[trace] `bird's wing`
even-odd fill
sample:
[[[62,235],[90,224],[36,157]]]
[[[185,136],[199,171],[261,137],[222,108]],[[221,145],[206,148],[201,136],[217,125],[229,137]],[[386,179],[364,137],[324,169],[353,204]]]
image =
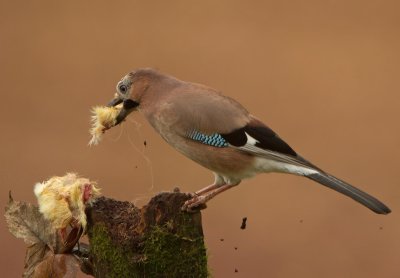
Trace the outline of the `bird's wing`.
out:
[[[244,126],[229,133],[220,135],[229,143],[230,146],[257,156],[265,157],[272,160],[289,164],[308,168],[318,170],[318,168],[307,161],[300,156],[284,141],[271,129],[253,116],[250,116],[250,122]]]
[[[315,168],[311,164],[297,155],[295,151],[272,130],[249,113],[241,104],[230,98],[222,95],[210,88],[200,85],[191,83],[189,88],[185,87],[183,91],[175,92],[171,101],[172,106],[170,108],[176,116],[177,120],[174,127],[180,135],[207,145],[211,145],[217,147],[226,147],[235,148],[241,151],[273,160],[299,166],[310,168]]]
[[[168,106],[168,116],[173,111],[175,120],[173,126],[176,132],[191,139],[210,145],[215,141],[218,146],[231,147],[260,156],[266,156],[280,161],[285,159],[285,162],[298,164],[302,160],[290,146],[278,136],[275,132],[253,116],[239,103],[233,99],[220,94],[213,89],[200,85],[191,83],[183,87],[171,94]]]
[[[208,135],[216,133],[223,134],[231,132],[246,125],[251,119],[250,115],[244,107],[234,100],[219,93],[211,88],[198,84],[189,83],[181,87],[176,91],[171,92],[169,97],[165,101],[165,105],[168,110],[168,115],[176,119],[174,127],[181,135],[191,131],[197,131]]]

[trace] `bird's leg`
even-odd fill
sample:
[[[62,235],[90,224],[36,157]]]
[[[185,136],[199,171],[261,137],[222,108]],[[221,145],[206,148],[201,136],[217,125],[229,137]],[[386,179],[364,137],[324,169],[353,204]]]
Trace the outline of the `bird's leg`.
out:
[[[193,212],[195,207],[198,210],[206,208],[206,202],[213,198],[218,194],[238,184],[241,181],[230,181],[228,185],[223,176],[220,175],[214,172],[215,178],[214,183],[199,190],[199,191],[195,192],[191,199],[187,200],[182,207],[182,210],[185,210],[189,212]]]
[[[196,192],[195,191],[195,196],[198,196],[203,195],[208,192],[216,189],[226,184],[225,180],[218,174],[216,173],[214,173],[215,178],[214,183],[208,186],[203,188]]]
[[[200,196],[208,192],[216,189],[225,184],[218,184],[214,182],[214,183],[201,189],[200,190],[193,193],[188,193],[188,195],[192,198],[188,200],[187,200],[182,207],[182,210],[186,210],[189,204],[196,202]],[[202,208],[201,209],[205,208],[205,206]]]
[[[203,194],[213,190],[223,185],[219,184],[218,184],[214,182],[214,183],[201,189],[200,190],[195,192],[195,196],[198,196],[203,195]]]
[[[193,193],[187,193],[188,196],[192,198],[188,200],[187,200],[182,207],[182,210],[186,210],[188,206],[189,205],[194,202],[203,194],[210,191],[215,189],[219,187],[221,185],[219,185],[214,182],[214,183],[203,188]]]
[[[200,207],[213,198],[217,195],[235,186],[235,185],[226,184],[221,186],[220,186],[212,191],[204,195],[197,196],[185,202],[185,203],[182,208],[184,210],[191,212],[197,207]]]

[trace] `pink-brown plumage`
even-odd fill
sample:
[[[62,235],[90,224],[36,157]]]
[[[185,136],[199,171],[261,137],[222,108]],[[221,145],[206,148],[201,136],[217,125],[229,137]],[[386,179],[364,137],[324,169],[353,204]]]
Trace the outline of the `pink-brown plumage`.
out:
[[[259,173],[274,172],[280,172],[304,176],[348,196],[377,213],[387,214],[391,211],[380,201],[345,182],[335,178],[309,162],[300,156],[274,132],[259,120],[250,114],[244,107],[234,100],[209,87],[199,84],[182,81],[151,69],[140,69],[126,75],[117,85],[117,95],[111,105],[123,102],[123,107],[118,117],[117,125],[131,112],[137,110],[141,111],[152,126],[170,145],[189,158],[214,172],[215,180],[213,184],[196,192],[195,196],[185,204],[184,208],[190,210],[197,206],[202,205],[218,194],[240,183],[242,179],[251,177]]]

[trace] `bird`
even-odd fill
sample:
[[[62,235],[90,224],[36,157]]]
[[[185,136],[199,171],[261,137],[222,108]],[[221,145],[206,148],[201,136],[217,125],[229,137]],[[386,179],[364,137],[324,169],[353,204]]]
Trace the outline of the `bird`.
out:
[[[185,81],[151,68],[140,68],[126,74],[117,84],[114,98],[108,103],[106,107],[122,106],[115,120],[115,125],[121,124],[132,111],[139,111],[162,138],[174,148],[190,159],[213,172],[215,177],[213,183],[191,194],[191,198],[184,203],[182,209],[190,212],[205,206],[207,202],[219,194],[240,184],[242,180],[249,178],[261,173],[269,173],[273,172],[284,173],[305,177],[347,196],[378,214],[387,214],[392,211],[379,200],[316,166],[301,156],[275,132],[236,101],[217,90],[204,85]]]

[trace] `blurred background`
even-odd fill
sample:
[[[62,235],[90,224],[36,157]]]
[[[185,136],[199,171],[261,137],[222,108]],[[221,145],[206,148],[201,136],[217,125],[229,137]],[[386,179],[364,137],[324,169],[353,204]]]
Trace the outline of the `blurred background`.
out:
[[[2,127],[0,139],[0,206],[5,207],[10,188],[15,199],[35,203],[33,185],[52,176],[73,171],[98,182],[104,195],[122,200],[134,201],[140,207],[157,192],[171,190],[177,185],[184,191],[194,191],[214,181],[212,174],[176,152],[157,135],[139,113],[132,114],[124,124],[107,132],[100,145],[88,148],[90,113],[91,106],[105,104],[113,97],[116,84],[126,73],[140,67],[152,67],[181,79],[208,85],[241,102],[245,107],[271,127],[299,153],[322,168],[361,188],[385,202],[394,212],[387,216],[377,215],[349,199],[303,178],[278,174],[260,175],[217,197],[203,212],[203,223],[211,272],[214,277],[399,277],[400,273],[400,202],[399,174],[400,138],[399,122],[400,5],[397,1],[167,1],[0,1],[0,108]],[[26,245],[8,232],[2,216],[0,222],[0,267],[3,277],[18,277],[22,274]],[[247,230],[240,230],[241,220],[245,215],[248,219]]]

